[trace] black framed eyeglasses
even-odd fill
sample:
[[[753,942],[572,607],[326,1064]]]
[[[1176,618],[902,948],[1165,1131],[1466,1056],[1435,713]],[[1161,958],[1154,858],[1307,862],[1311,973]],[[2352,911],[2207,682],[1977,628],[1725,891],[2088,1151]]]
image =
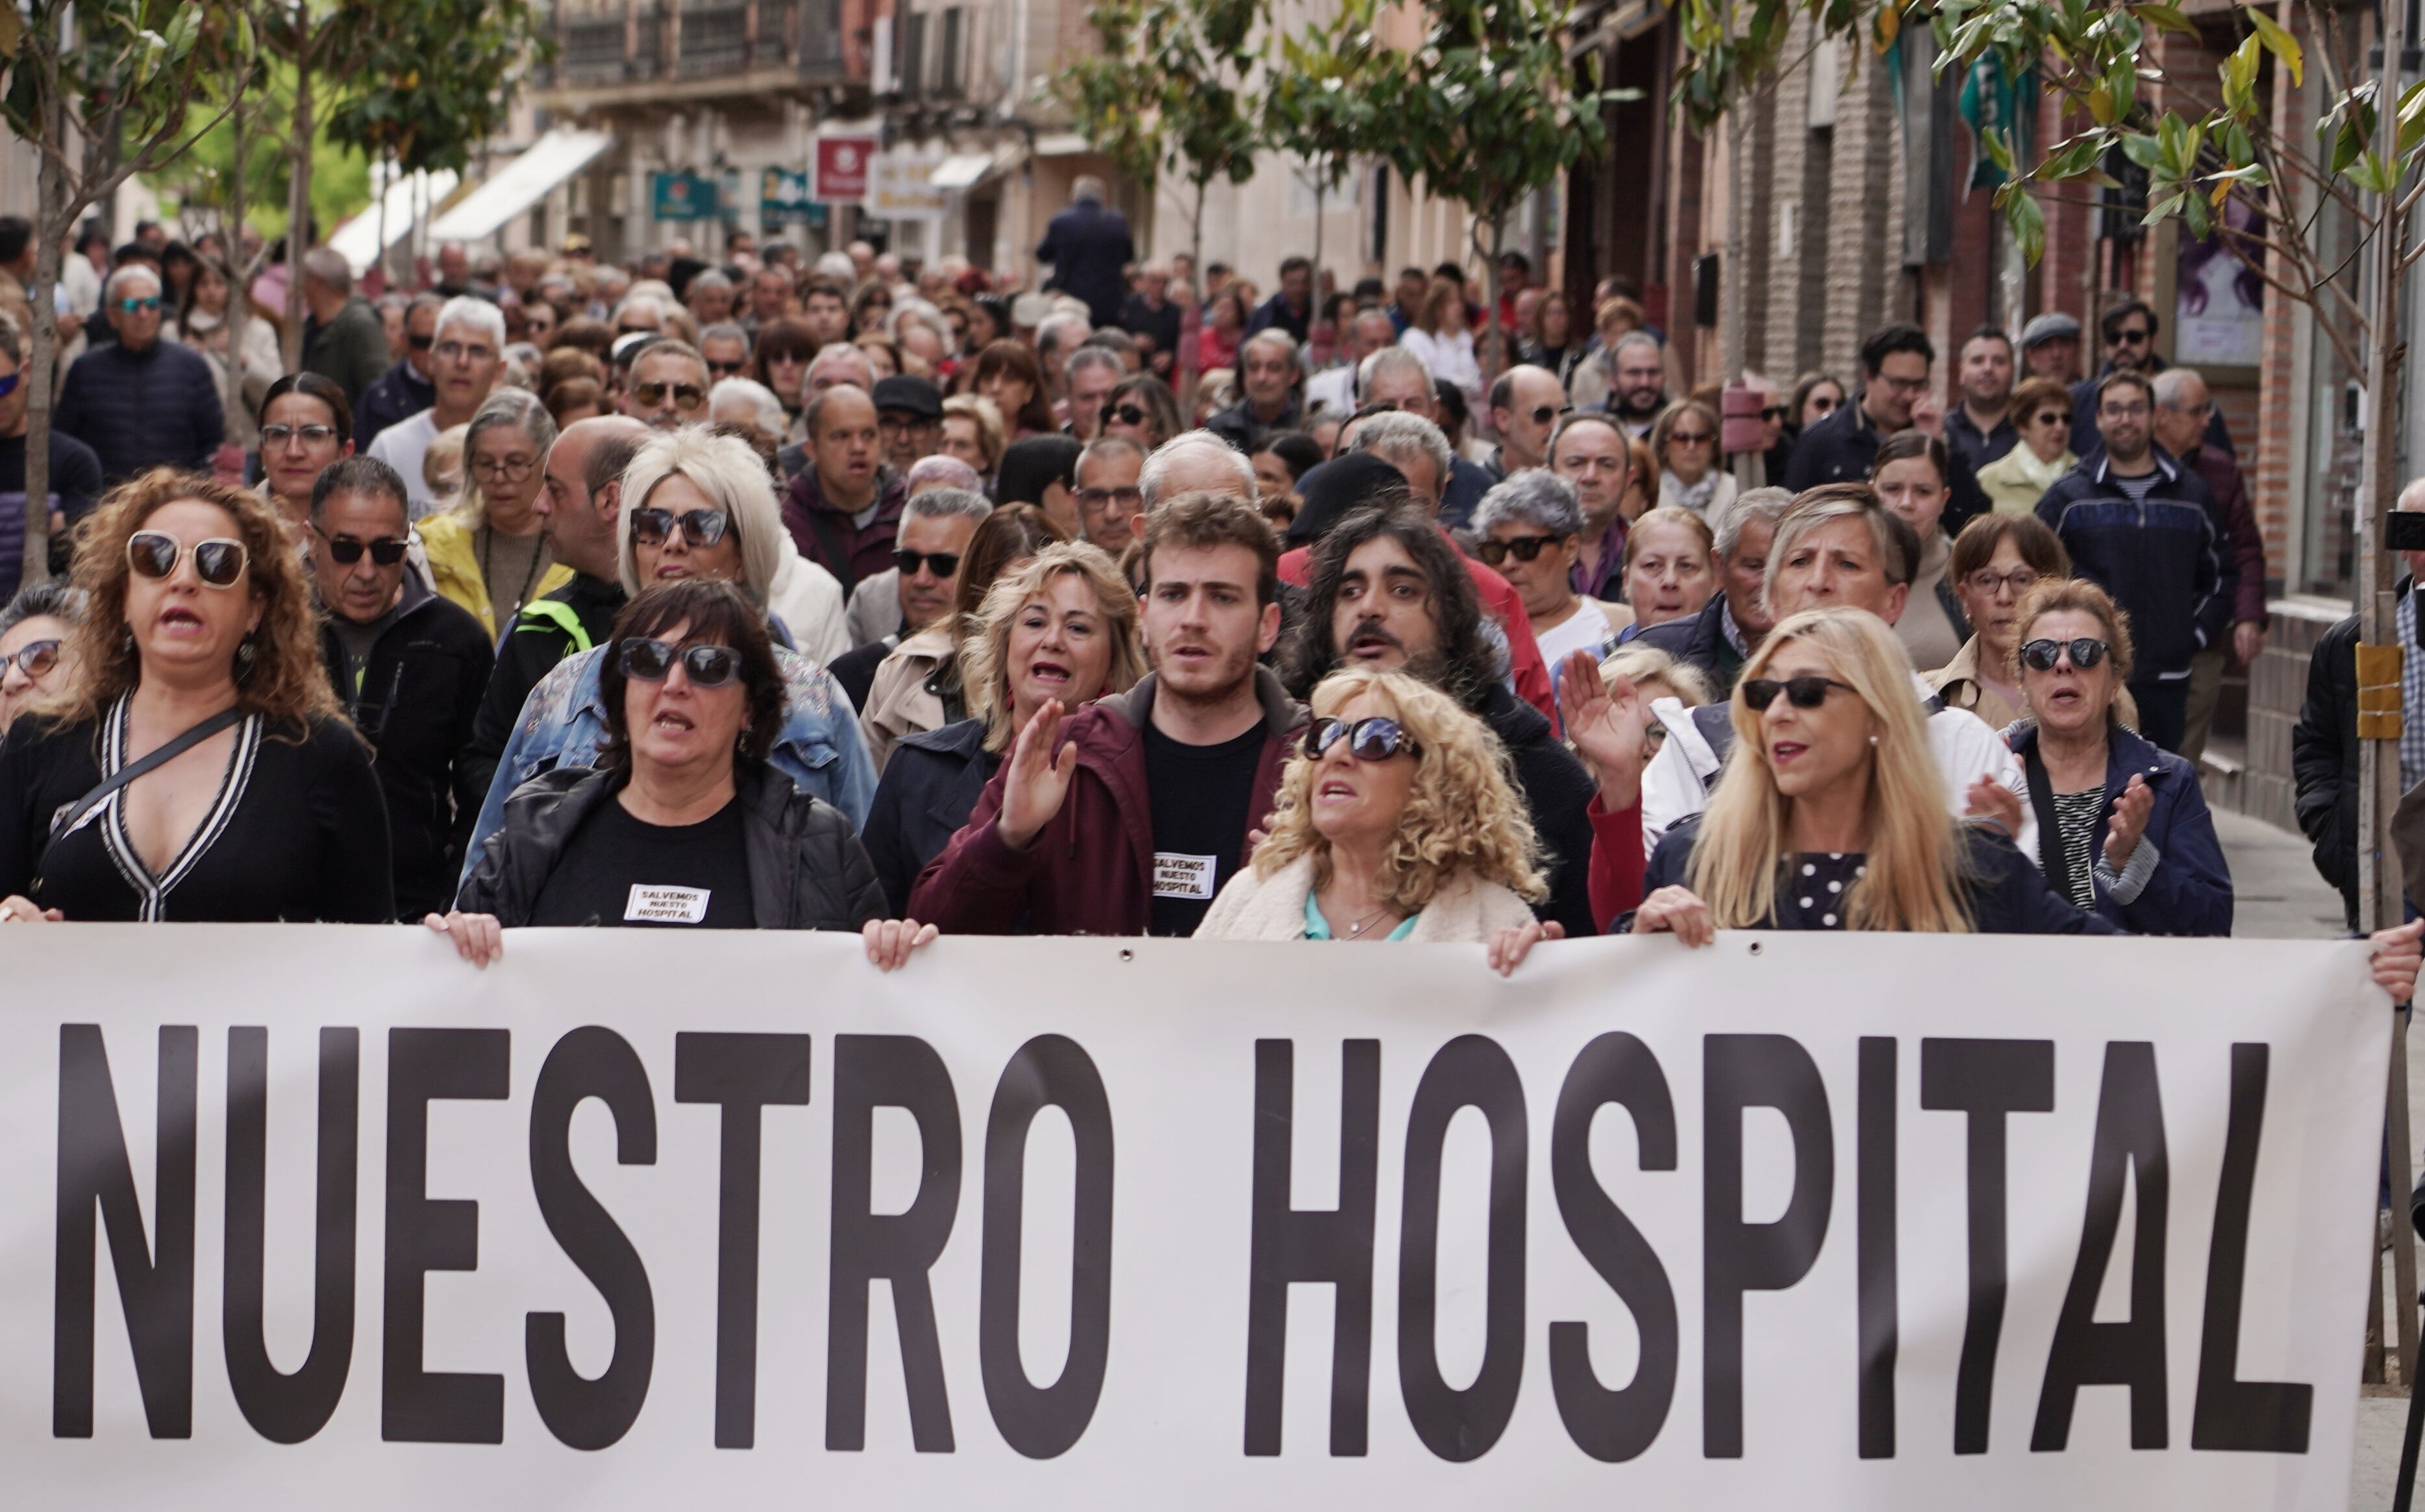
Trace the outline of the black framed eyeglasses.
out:
[[[29,679],[39,678],[51,671],[57,662],[62,641],[53,638],[30,642],[9,656],[0,659],[0,672],[12,664]]]
[[[957,553],[921,553],[896,548],[891,555],[904,579],[916,576],[922,565],[927,567],[937,580],[948,579],[956,573],[962,558]]]
[[[410,542],[403,539],[384,537],[366,541],[348,536],[330,537],[315,523],[312,528],[326,541],[330,558],[340,565],[350,566],[359,562],[366,550],[375,565],[391,568],[404,559]]]
[[[678,648],[663,639],[636,636],[619,642],[618,665],[625,677],[650,683],[663,682],[679,660],[691,685],[701,688],[723,687],[740,675],[740,654],[731,648],[706,644]]]
[[[2020,659],[2024,667],[2041,672],[2051,671],[2058,666],[2060,658],[2067,653],[2072,667],[2082,671],[2096,668],[2106,657],[2109,648],[2105,641],[2089,637],[2081,637],[2064,641],[2044,637],[2024,643],[2020,649]]]
[[[712,547],[726,536],[731,520],[727,511],[704,508],[678,515],[665,508],[650,507],[628,510],[634,543],[654,547],[665,544],[677,526],[688,545],[697,548]]]
[[[1344,738],[1351,755],[1359,762],[1374,763],[1389,760],[1402,754],[1418,755],[1421,749],[1397,721],[1384,716],[1370,716],[1351,724],[1333,716],[1314,719],[1306,735],[1306,750],[1317,760],[1325,756]]]
[[[1567,539],[1565,535],[1538,535],[1482,540],[1475,548],[1476,555],[1486,564],[1495,568],[1504,563],[1511,555],[1518,561],[1528,563],[1534,561],[1543,551]]]
[[[248,550],[241,541],[224,538],[201,540],[190,548],[197,578],[206,586],[222,589],[233,587],[244,579],[249,560]],[[153,581],[169,579],[188,549],[174,537],[161,531],[136,531],[128,539],[126,551],[131,569],[137,574]]]
[[[1792,707],[1807,710],[1817,709],[1823,704],[1831,689],[1856,691],[1851,684],[1813,673],[1783,680],[1753,679],[1742,682],[1738,687],[1746,705],[1755,712],[1765,712],[1782,693]]]
[[[262,426],[259,434],[263,449],[267,450],[282,449],[290,441],[299,439],[308,445],[317,446],[334,443],[338,439],[338,433],[333,426],[313,424],[297,426],[282,424]]]
[[[684,410],[695,410],[706,400],[706,391],[697,384],[655,381],[634,385],[630,392],[640,404],[652,409],[662,404],[670,392],[677,409]]]

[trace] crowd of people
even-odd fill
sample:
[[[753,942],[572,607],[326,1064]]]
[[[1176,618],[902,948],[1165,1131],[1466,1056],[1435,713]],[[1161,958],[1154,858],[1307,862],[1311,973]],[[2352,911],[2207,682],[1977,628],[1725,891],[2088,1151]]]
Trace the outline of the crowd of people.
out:
[[[1267,298],[1220,266],[1141,264],[1099,185],[1085,182],[1037,253],[1053,270],[1040,290],[854,246],[817,258],[736,235],[715,262],[678,247],[622,270],[569,249],[483,264],[443,248],[422,291],[367,298],[328,248],[295,260],[310,315],[296,373],[253,347],[274,307],[264,298],[232,367],[225,332],[235,284],[216,254],[139,240],[116,251],[60,386],[51,476],[64,577],[26,587],[0,620],[0,920],[421,921],[482,963],[528,925],[857,929],[888,969],[941,932],[1477,942],[1508,973],[1546,942],[1619,929],[1706,941],[1718,927],[2227,935],[2234,894],[2194,763],[2224,669],[2262,636],[2264,560],[2226,431],[2196,374],[2156,362],[2144,303],[2107,312],[2100,371],[2083,378],[2068,316],[1973,334],[1954,356],[1957,402],[1937,402],[1928,336],[1891,325],[1862,345],[1859,374],[1679,392],[1678,356],[1619,285],[1584,306],[1507,254],[1499,308],[1454,265],[1338,294],[1292,256]],[[0,471],[23,468],[26,322],[0,288]],[[2419,964],[2417,925],[2376,937],[2377,979],[2404,1000]],[[26,238],[0,220],[0,266]]]

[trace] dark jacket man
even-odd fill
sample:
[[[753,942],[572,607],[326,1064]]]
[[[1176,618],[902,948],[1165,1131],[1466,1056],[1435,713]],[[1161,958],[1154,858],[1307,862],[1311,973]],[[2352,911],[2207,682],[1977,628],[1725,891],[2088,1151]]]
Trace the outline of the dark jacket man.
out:
[[[1579,760],[1554,733],[1549,718],[1499,683],[1487,686],[1478,715],[1506,748],[1543,851],[1550,895],[1534,912],[1563,925],[1569,939],[1586,937],[1597,932],[1588,899],[1587,872],[1593,835],[1586,812],[1598,788]]]
[[[2151,450],[2159,476],[2144,504],[2134,502],[2112,476],[2108,457],[2100,450],[2085,457],[2042,496],[2035,513],[2058,535],[2067,551],[2075,572],[2105,587],[2130,617],[2136,653],[2133,683],[2145,684],[2186,678],[2193,653],[2208,644],[2220,644],[2231,622],[2238,575],[2224,549],[2225,527],[2213,498],[2198,476],[2158,449]]]
[[[888,466],[878,465],[875,513],[864,525],[858,523],[851,513],[825,499],[814,465],[807,465],[792,478],[784,492],[781,509],[783,523],[802,555],[823,566],[839,580],[845,596],[860,579],[875,576],[894,566],[891,555],[907,493],[906,480]]]
[[[1796,441],[1782,484],[1796,493],[1827,482],[1866,482],[1884,439],[1864,411],[1859,391],[1847,401],[1805,429]],[[1974,470],[1959,450],[1949,449],[1949,497],[1939,525],[1949,539],[1957,537],[1969,519],[1989,511],[1990,503],[1976,481]]]
[[[54,416],[54,426],[89,446],[100,460],[104,484],[113,485],[161,464],[208,473],[213,456],[224,439],[224,408],[212,370],[201,354],[174,342],[159,338],[138,352],[117,342],[89,349],[70,366]]]
[[[2238,576],[2231,620],[2262,623],[2267,621],[2266,587],[2267,571],[2264,542],[2235,457],[2204,439],[2179,458],[2206,484],[2224,521],[2228,550]]]
[[[1284,292],[1275,291],[1251,313],[1244,332],[1250,335],[1266,329],[1279,329],[1291,335],[1302,347],[1308,341],[1312,314],[1310,298],[1303,308],[1291,305]]]
[[[1123,271],[1136,257],[1128,221],[1120,212],[1105,207],[1098,198],[1087,198],[1082,189],[1081,198],[1051,219],[1046,236],[1035,252],[1038,261],[1052,264],[1052,282],[1088,305],[1091,320],[1097,327],[1116,325],[1128,291]]]
[[[1030,845],[1014,850],[998,832],[1006,767],[990,778],[965,825],[912,889],[908,916],[936,924],[947,933],[1141,935],[1149,931],[1154,849],[1144,732],[1149,721],[1157,679],[1150,674],[1127,694],[1084,706],[1063,725],[1063,740],[1079,750],[1068,796]],[[1266,828],[1281,768],[1309,718],[1269,669],[1257,668],[1255,685],[1264,712],[1264,743],[1256,772],[1249,828]],[[1244,861],[1246,836],[1240,833],[1237,859]]]
[[[627,598],[618,585],[577,573],[568,584],[524,606],[496,648],[494,667],[458,764],[473,794],[475,812],[493,780],[496,769],[532,688],[563,659],[605,642]]]
[[[377,754],[373,764],[388,812],[395,900],[399,917],[412,920],[448,907],[486,783],[472,783],[458,760],[490,681],[493,657],[485,630],[471,613],[434,593],[414,571],[404,573],[400,602],[386,620],[356,677],[336,624],[325,621],[320,629],[324,665],[354,724]]]
[[[349,407],[357,405],[387,367],[389,357],[383,321],[373,306],[359,294],[351,295],[334,317],[326,324],[307,318],[301,369],[327,377],[345,390]]]
[[[734,765],[736,797],[741,807],[754,926],[763,929],[859,930],[866,921],[885,916],[885,900],[864,852],[842,812],[801,791],[780,773],[763,763],[741,761]],[[544,885],[582,822],[618,793],[629,776],[621,769],[560,768],[524,782],[506,802],[505,825],[488,843],[457,904],[464,910],[492,913],[508,928],[527,921]]]
[[[435,398],[434,383],[416,370],[407,357],[396,361],[364,391],[359,403],[354,406],[354,438],[357,453],[365,453],[380,430],[433,406]]]
[[[2296,819],[2313,846],[2313,861],[2320,876],[2341,893],[2348,925],[2353,933],[2360,927],[2357,861],[2361,749],[2356,732],[2357,693],[2354,651],[2361,635],[2361,619],[2353,613],[2322,634],[2312,653],[2305,700],[2290,736]],[[2425,656],[2425,642],[2405,648],[2409,657]],[[2403,579],[2398,593],[2404,600],[2414,585]]]
[[[1301,400],[1293,391],[1281,413],[1268,422],[1259,418],[1251,400],[1244,400],[1230,408],[1217,412],[1206,421],[1205,427],[1241,452],[1252,455],[1270,438],[1282,432],[1302,429]]]
[[[971,816],[988,783],[1004,763],[1004,754],[985,750],[986,721],[966,717],[933,731],[912,733],[896,744],[883,772],[861,836],[884,890],[893,917],[907,916],[912,891],[923,868],[942,852]]]
[[[2100,366],[2096,374],[2073,383],[2070,392],[2075,412],[2068,444],[2075,455],[2084,457],[2103,444],[2097,416],[2099,382],[2114,370],[2110,362]],[[2231,456],[2236,453],[2219,405],[2210,410],[2203,442]],[[2151,353],[2140,371],[2151,379],[2170,365],[2162,357]]]

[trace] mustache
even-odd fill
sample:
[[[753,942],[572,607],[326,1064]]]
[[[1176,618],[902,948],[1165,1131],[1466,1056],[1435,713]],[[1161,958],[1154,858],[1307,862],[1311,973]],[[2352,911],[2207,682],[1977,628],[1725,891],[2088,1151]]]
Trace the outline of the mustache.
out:
[[[1367,638],[1375,639],[1403,652],[1405,649],[1404,644],[1393,635],[1385,629],[1378,619],[1367,618],[1357,621],[1346,638],[1344,644],[1351,647]]]

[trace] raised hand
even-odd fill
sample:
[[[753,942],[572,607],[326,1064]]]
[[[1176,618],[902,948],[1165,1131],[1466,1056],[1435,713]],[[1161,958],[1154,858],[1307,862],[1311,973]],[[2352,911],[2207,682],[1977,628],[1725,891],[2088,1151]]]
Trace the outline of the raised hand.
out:
[[[1074,745],[1065,747],[1053,755],[1053,745],[1065,715],[1060,701],[1047,699],[1019,733],[1007,767],[998,829],[1004,843],[1016,849],[1024,849],[1054,816],[1066,798],[1079,755]]]
[[[2152,812],[2153,796],[2142,774],[2134,773],[2115,802],[2104,849],[2107,866],[2117,873],[2127,865],[2144,833]]]
[[[1570,742],[1599,785],[1603,808],[1613,813],[1630,807],[1638,800],[1642,775],[1651,753],[1646,735],[1653,716],[1633,683],[1619,676],[1613,685],[1604,680],[1597,661],[1589,651],[1576,651],[1566,657],[1559,692],[1560,716]]]

